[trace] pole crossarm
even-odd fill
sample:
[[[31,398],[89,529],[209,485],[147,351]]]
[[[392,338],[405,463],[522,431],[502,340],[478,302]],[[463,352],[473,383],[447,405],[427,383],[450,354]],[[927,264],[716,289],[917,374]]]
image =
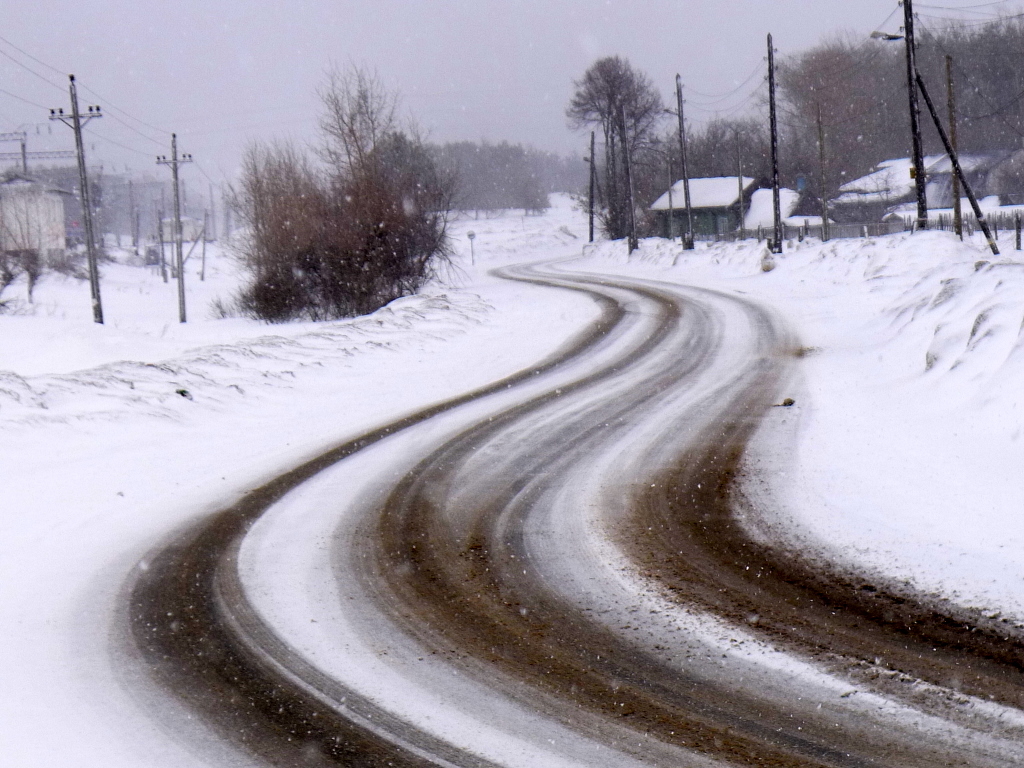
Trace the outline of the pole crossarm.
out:
[[[23,131],[12,132],[0,133],[0,142],[4,142],[25,141],[27,138],[27,133]]]

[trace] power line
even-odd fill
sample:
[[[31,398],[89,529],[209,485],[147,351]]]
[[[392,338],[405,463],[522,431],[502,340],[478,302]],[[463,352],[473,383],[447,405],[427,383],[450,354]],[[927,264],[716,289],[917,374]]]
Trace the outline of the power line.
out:
[[[39,59],[11,42],[0,35],[0,41],[1,41],[30,59],[60,75],[65,76],[66,73]]]
[[[64,88],[55,84],[46,77],[40,74],[15,58],[0,48],[0,54],[39,79],[54,88],[63,92]]]
[[[148,123],[132,115],[111,102],[93,89],[83,83],[79,83],[82,89],[87,91],[103,102],[104,107],[111,109],[140,124],[155,131],[169,135],[171,132]],[[58,74],[64,75],[59,69],[36,57],[11,42],[0,35],[0,41],[42,66]],[[63,92],[64,88],[55,84],[47,78],[16,59],[0,48],[0,54],[9,59],[16,64],[50,85]],[[117,117],[112,115],[112,117],[130,130],[147,139],[163,147],[164,143],[155,139]]]
[[[764,66],[763,62],[759,62],[748,76],[735,88],[727,92],[719,94],[708,94],[691,88],[687,91],[706,98],[713,99],[725,98],[730,96],[743,88],[754,76],[763,71]]]
[[[979,86],[967,72],[958,63],[954,63],[955,67],[967,82],[975,86],[974,92],[991,107],[994,111],[992,115],[1020,137],[1024,138],[1024,133],[1019,128],[1003,118],[1000,113],[1003,108],[996,105],[992,100],[987,97]],[[928,35],[939,49],[946,55],[950,55],[934,32],[926,27],[920,28]],[[970,117],[968,114],[963,116]]]
[[[974,12],[983,12],[975,9],[990,7],[1000,5],[1004,5],[1009,2],[1016,2],[1019,0],[996,0],[993,2],[989,2],[965,6],[949,6],[918,3],[917,8],[927,8],[935,10],[967,11]]]
[[[29,100],[10,92],[0,88],[0,93],[23,102],[32,106],[37,107],[44,110],[48,110],[49,108]]]
[[[1001,22],[1024,18],[1024,13],[1018,13],[1007,15],[995,15],[988,19],[982,20],[966,20],[950,16],[942,16],[930,14],[914,14],[917,16],[941,21],[956,22],[957,26],[968,27],[979,27],[998,24]]]
[[[158,132],[170,136],[172,132],[153,125],[134,116],[112,103],[110,101],[90,87],[83,85],[82,87],[102,102],[105,107],[113,109],[128,118],[146,127]]]

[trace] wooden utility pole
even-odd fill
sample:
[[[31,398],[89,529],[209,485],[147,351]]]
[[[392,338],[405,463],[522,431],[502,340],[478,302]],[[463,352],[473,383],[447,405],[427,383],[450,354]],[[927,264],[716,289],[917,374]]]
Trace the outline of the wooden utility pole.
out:
[[[174,226],[175,264],[177,273],[178,287],[179,320],[182,324],[186,322],[185,281],[182,237],[181,206],[178,169],[181,164],[192,162],[192,155],[184,154],[179,158],[177,150],[176,134],[172,134],[172,155],[170,160],[165,156],[158,157],[157,164],[171,166],[174,198]]]
[[[668,227],[668,235],[670,240],[674,241],[675,234],[674,217],[673,178],[673,170],[671,156],[668,157],[668,200],[669,204]]]
[[[817,105],[817,123],[820,173],[820,194],[822,223],[821,228],[821,238],[823,242],[829,240],[829,220],[826,165],[825,138],[820,101]]]
[[[743,181],[742,168],[742,161],[739,134],[739,130],[735,128],[734,133],[738,190],[739,220],[739,231],[741,239],[745,239],[745,221],[744,198],[745,186]]]
[[[88,182],[82,130],[91,119],[102,117],[100,106],[89,106],[87,114],[82,115],[79,110],[75,77],[69,75],[70,84],[69,89],[72,113],[69,117],[61,110],[50,109],[50,120],[58,120],[73,129],[75,137],[79,176],[81,202],[82,206],[94,322],[103,324],[104,320],[100,292],[100,284],[95,239],[93,225],[91,196]]]
[[[953,60],[951,55],[947,55],[945,59],[946,65],[947,87],[947,99],[950,143],[954,151],[958,153],[957,125],[955,95],[953,80]],[[963,236],[960,183],[957,174],[953,172],[952,176],[953,220],[954,231],[962,240]]]
[[[915,73],[915,79],[945,149],[950,158],[955,173],[959,176],[965,192],[970,202],[979,225],[986,237],[988,244],[994,255],[999,255],[999,249],[973,191],[961,167],[956,150],[952,146],[928,92],[920,73]]]
[[[133,181],[129,178],[129,212],[130,218],[129,223],[132,246],[137,258],[138,254],[138,218],[134,192]]]
[[[596,134],[592,130],[590,142],[590,153],[588,158],[589,168],[588,218],[589,220],[589,242],[594,242],[595,231],[594,226],[594,221],[596,182]]]
[[[906,47],[906,59],[913,156],[913,175],[916,189],[917,205],[917,229],[924,229],[928,227],[926,192],[926,176],[923,157],[923,146],[920,125],[920,114],[915,83],[917,73],[916,64],[916,48],[914,40],[914,20],[912,0],[903,0],[904,18],[904,36]]]
[[[157,235],[159,239],[159,266],[163,282],[166,284],[168,281],[164,243],[164,236],[163,223],[164,213],[162,209],[156,210],[157,224]]]
[[[768,54],[769,108],[770,123],[773,206],[773,217],[774,225],[773,240],[771,252],[782,254],[782,241],[783,237],[781,215],[778,156],[778,133],[776,109],[775,86],[774,53],[772,35],[768,34],[767,38]]]
[[[205,210],[204,212],[203,239],[201,259],[200,282],[205,281],[206,252],[207,236],[207,227],[211,218]]]
[[[213,190],[213,186],[210,182],[209,189],[209,222],[210,228],[208,238],[209,241],[216,241],[216,214]]]
[[[681,156],[681,167],[684,195],[684,203],[686,212],[687,226],[686,232],[683,238],[683,249],[694,249],[694,233],[688,171],[687,144],[686,139],[681,76],[676,74],[676,91],[678,126],[678,134]]]
[[[638,241],[636,232],[635,209],[635,198],[631,167],[625,106],[621,105],[620,116],[622,128],[621,133],[622,137],[624,164],[628,196],[629,214],[628,252],[631,253],[638,248]]]

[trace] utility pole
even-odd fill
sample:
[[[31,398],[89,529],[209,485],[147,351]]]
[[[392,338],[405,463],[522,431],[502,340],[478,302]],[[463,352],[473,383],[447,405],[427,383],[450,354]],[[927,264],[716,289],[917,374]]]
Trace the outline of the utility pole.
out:
[[[950,142],[954,152],[958,152],[957,126],[955,95],[953,81],[953,60],[951,55],[946,55],[947,95]],[[954,233],[962,239],[963,235],[961,201],[961,193],[959,179],[956,173],[952,173],[953,212]]]
[[[683,248],[689,250],[694,248],[694,233],[688,171],[687,146],[686,139],[681,76],[677,73],[676,80],[677,114],[678,120],[678,134],[681,156],[681,168],[683,181],[684,203],[686,211],[687,227],[686,233],[683,239]]]
[[[821,238],[823,242],[829,240],[829,230],[827,185],[825,139],[824,128],[821,113],[820,101],[817,105],[817,121],[819,156],[820,176],[820,193],[822,222],[821,231]]]
[[[0,142],[12,142],[16,141],[20,143],[20,156],[22,163],[22,174],[27,177],[28,170],[27,167],[27,159],[26,148],[27,135],[25,131],[14,131],[16,132],[0,133]],[[16,159],[18,155],[11,153],[3,153],[2,159]]]
[[[994,255],[999,255],[999,249],[973,191],[960,165],[957,153],[953,147],[943,127],[920,73],[915,73],[916,84],[920,90],[938,133],[946,151],[949,156],[955,173],[959,176],[966,194],[970,202],[979,225],[986,237],[988,244]]]
[[[622,136],[624,163],[628,196],[629,216],[628,252],[631,253],[638,248],[638,241],[636,233],[635,210],[635,198],[631,168],[625,105],[621,106],[620,113],[622,124]]]
[[[132,245],[136,256],[138,256],[138,242],[137,215],[133,184],[133,180],[129,179],[129,210],[130,220],[129,222]]]
[[[104,323],[100,291],[100,283],[93,225],[91,196],[88,182],[82,129],[92,119],[102,117],[100,106],[89,106],[87,115],[81,115],[79,110],[75,77],[69,75],[70,84],[69,89],[72,113],[69,117],[63,113],[63,109],[50,109],[50,120],[58,120],[73,129],[75,137],[80,187],[80,196],[83,213],[90,285],[94,322],[100,324]]]
[[[669,154],[668,161],[668,199],[669,205],[668,228],[668,235],[670,240],[674,242],[675,234],[674,218],[673,177],[673,170],[671,157]]]
[[[209,202],[210,200],[209,217],[210,231],[207,239],[212,242],[216,240],[216,214],[212,183],[210,183],[209,188]]]
[[[200,282],[205,281],[206,254],[207,234],[207,228],[210,218],[208,212],[204,211],[203,239],[201,261]]]
[[[770,120],[772,179],[774,232],[771,251],[778,254],[782,254],[782,230],[780,196],[778,157],[778,136],[775,89],[774,52],[772,34],[767,35],[768,57],[769,101]]]
[[[738,192],[739,216],[739,231],[741,239],[745,239],[745,224],[744,195],[745,187],[743,182],[741,150],[739,136],[739,131],[737,128],[734,132],[734,138],[736,154],[736,161]]]
[[[593,243],[595,234],[594,225],[595,197],[596,185],[596,134],[592,130],[590,144],[590,153],[588,158],[589,168],[589,182],[588,205],[589,229],[589,242]]]
[[[170,166],[172,171],[172,178],[174,197],[174,227],[175,261],[178,283],[179,323],[186,323],[186,305],[185,300],[181,213],[181,206],[178,169],[181,164],[192,162],[191,154],[185,154],[179,158],[177,150],[176,134],[172,134],[172,155],[170,160],[165,156],[158,156],[157,164]]]
[[[915,85],[916,75],[916,48],[914,40],[914,20],[912,0],[903,0],[904,18],[904,36],[906,47],[907,76],[913,153],[913,169],[912,174],[915,182],[917,202],[917,229],[924,229],[928,227],[926,192],[926,177],[923,158],[923,146],[920,125],[920,113]]]
[[[161,207],[157,212],[157,226],[159,241],[159,252],[160,268],[162,279],[165,285],[168,281],[167,262],[165,254],[165,241],[163,224],[164,212]]]

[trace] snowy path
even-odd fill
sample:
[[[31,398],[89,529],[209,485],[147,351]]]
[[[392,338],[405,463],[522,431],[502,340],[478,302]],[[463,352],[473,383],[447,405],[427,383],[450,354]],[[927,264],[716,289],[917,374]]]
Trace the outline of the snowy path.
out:
[[[223,729],[262,755],[284,761],[297,748],[305,761],[362,759],[378,765],[566,765],[699,764],[707,754],[732,762],[783,765],[1013,765],[1022,758],[1014,710],[971,703],[952,713],[935,704],[955,694],[941,688],[971,648],[929,649],[933,638],[908,635],[843,601],[841,583],[822,607],[815,575],[789,571],[736,527],[722,491],[737,455],[762,410],[777,398],[792,345],[759,306],[723,294],[626,280],[552,275],[543,279],[601,295],[606,311],[597,329],[534,370],[365,436],[283,476],[191,532],[149,563],[136,588],[135,629],[153,663],[172,657],[162,674]],[[1008,667],[977,657],[963,686],[1017,705],[1022,687]],[[878,671],[893,663],[936,689],[910,697],[862,675],[860,695],[851,697],[849,667],[872,660]],[[834,676],[809,663],[820,648],[831,648]]]

